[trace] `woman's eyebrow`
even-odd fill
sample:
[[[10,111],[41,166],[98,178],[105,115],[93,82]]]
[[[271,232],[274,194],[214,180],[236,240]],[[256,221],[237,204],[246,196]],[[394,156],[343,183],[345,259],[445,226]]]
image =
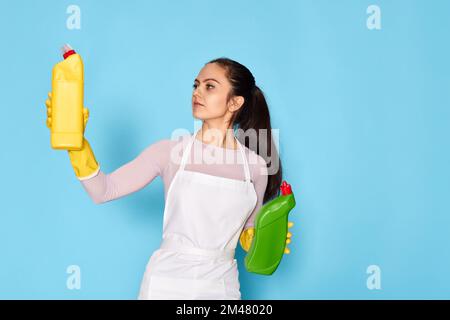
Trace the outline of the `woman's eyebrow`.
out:
[[[217,80],[212,78],[208,78],[202,81],[205,82],[209,80],[215,81],[216,82],[220,84],[221,83]],[[201,82],[197,79],[195,79],[194,82]]]

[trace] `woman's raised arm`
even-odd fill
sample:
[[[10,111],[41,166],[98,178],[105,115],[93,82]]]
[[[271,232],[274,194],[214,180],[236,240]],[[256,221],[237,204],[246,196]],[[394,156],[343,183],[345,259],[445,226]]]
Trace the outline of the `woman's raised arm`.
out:
[[[156,176],[161,175],[168,163],[171,145],[173,141],[166,139],[157,142],[149,146],[140,153],[136,158],[120,167],[111,173],[106,175],[99,167],[99,170],[88,178],[78,177],[87,193],[96,204],[99,204],[116,199],[137,191],[141,189],[152,181]]]
[[[100,170],[100,166],[97,161],[88,140],[84,136],[84,130],[87,124],[89,116],[89,109],[84,106],[83,111],[84,122],[83,131],[83,144],[81,150],[68,150],[69,158],[75,174],[93,201],[98,204],[119,198],[136,191],[142,188],[149,183],[158,175],[162,174],[169,161],[171,148],[174,141],[167,139],[161,140],[149,146],[143,151],[133,160],[119,168],[110,174],[106,174]],[[47,109],[47,116],[46,125],[50,130],[52,123],[52,93],[49,91],[48,98],[45,102]]]

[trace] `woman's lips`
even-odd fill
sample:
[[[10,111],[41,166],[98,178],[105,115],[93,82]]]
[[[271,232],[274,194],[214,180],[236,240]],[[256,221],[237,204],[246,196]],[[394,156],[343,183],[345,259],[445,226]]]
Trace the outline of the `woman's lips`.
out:
[[[200,106],[204,106],[204,105],[197,102],[193,102],[195,103],[193,105],[197,107]]]

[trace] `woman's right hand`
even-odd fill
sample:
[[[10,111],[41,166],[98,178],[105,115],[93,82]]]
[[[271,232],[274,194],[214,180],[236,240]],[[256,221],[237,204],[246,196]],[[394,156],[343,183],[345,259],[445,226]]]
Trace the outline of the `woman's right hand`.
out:
[[[89,112],[88,108],[84,107],[83,110],[83,144],[81,150],[68,150],[69,157],[76,176],[81,180],[87,179],[95,175],[99,172],[100,168],[90,145],[86,138],[84,137],[84,133],[89,116]],[[52,122],[51,114],[52,112],[52,94],[50,91],[48,94],[48,98],[45,102],[47,109],[47,117],[46,124],[48,128],[51,128]]]
[[[52,94],[50,91],[48,94],[48,98],[45,102],[45,103],[47,107],[47,115],[46,124],[49,129],[51,129],[52,121],[51,115],[52,113]],[[83,126],[83,134],[84,132],[88,121],[89,115],[89,109],[85,107],[83,107],[83,121],[84,119]]]

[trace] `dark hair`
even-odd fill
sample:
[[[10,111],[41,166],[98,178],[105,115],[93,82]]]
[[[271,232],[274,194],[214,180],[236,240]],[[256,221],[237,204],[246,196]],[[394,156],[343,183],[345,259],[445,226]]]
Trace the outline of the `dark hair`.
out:
[[[248,68],[241,64],[228,58],[223,57],[207,62],[210,63],[216,63],[225,69],[226,75],[231,84],[232,88],[228,96],[227,102],[234,96],[244,96],[244,104],[239,110],[234,113],[230,121],[232,127],[241,129],[245,132],[250,129],[256,130],[256,135],[258,142],[254,151],[259,155],[263,157],[267,165],[273,164],[274,159],[278,164],[278,170],[273,175],[269,172],[267,185],[263,201],[264,203],[278,196],[280,192],[280,187],[282,180],[282,168],[278,153],[273,141],[272,136],[269,109],[264,95],[262,91],[255,83],[254,77]],[[265,138],[261,138],[259,133],[261,129],[266,129],[267,134]],[[249,143],[245,140],[240,142],[250,149]],[[268,149],[262,154],[262,151],[258,148],[262,146]],[[265,141],[260,141],[260,139],[268,139]]]

